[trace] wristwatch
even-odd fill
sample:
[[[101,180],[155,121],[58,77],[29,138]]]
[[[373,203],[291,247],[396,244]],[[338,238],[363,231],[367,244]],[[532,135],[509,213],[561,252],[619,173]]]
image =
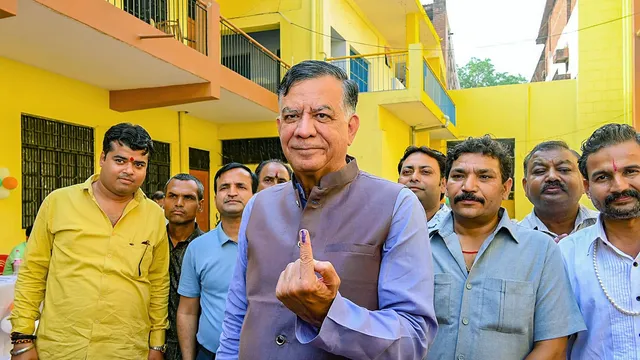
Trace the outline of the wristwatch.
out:
[[[166,344],[165,344],[161,346],[150,346],[149,349],[152,350],[159,351],[163,353],[165,353],[166,349]]]

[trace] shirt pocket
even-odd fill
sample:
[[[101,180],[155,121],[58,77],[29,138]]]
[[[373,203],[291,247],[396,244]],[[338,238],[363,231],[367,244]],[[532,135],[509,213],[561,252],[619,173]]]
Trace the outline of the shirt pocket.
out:
[[[119,270],[129,277],[135,279],[143,279],[147,277],[152,261],[153,245],[148,241],[139,242],[137,241],[121,244],[116,244],[116,254],[118,258],[115,264],[119,263],[120,269],[116,269],[117,272]]]
[[[534,288],[532,282],[499,279],[491,278],[487,278],[484,282],[482,297],[482,302],[480,328],[509,334],[524,334],[528,333],[533,321],[535,306]]]
[[[438,323],[439,324],[451,325],[453,322],[451,311],[452,308],[451,303],[452,281],[452,276],[448,274],[435,274],[434,281],[434,303],[435,311]]]
[[[380,248],[373,245],[365,244],[351,244],[337,243],[326,245],[324,253],[319,256],[325,256],[324,260],[331,262],[341,280],[340,292],[343,296],[357,304],[370,310],[374,310],[378,308],[377,294],[379,278],[379,273],[381,261]]]

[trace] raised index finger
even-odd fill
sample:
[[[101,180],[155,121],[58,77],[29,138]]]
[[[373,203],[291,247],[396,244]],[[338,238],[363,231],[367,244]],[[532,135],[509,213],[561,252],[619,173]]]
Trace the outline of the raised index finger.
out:
[[[303,229],[299,231],[300,251],[300,278],[307,278],[313,276],[315,279],[315,274],[314,269],[315,261],[314,261],[312,248],[310,236],[308,230]]]

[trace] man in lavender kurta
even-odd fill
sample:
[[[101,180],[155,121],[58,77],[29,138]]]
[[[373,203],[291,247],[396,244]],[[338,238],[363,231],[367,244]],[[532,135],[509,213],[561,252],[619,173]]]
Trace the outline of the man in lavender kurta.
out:
[[[217,359],[423,359],[438,328],[433,305],[433,269],[425,213],[417,198],[409,189],[360,171],[355,158],[347,156],[347,149],[354,139],[360,124],[356,111],[358,87],[340,68],[321,61],[305,61],[291,68],[278,88],[280,112],[277,122],[283,152],[294,171],[293,181],[266,189],[254,196],[245,209],[239,235],[237,264],[229,291]],[[368,138],[360,146],[368,146]]]

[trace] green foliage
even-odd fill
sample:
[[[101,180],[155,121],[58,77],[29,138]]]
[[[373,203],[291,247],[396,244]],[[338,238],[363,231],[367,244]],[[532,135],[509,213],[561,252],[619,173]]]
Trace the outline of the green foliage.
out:
[[[491,63],[491,59],[487,58],[483,60],[473,57],[466,65],[457,69],[458,76],[461,88],[469,88],[484,87],[502,85],[527,83],[527,80],[521,74],[514,75],[503,72],[496,72],[494,65]]]

